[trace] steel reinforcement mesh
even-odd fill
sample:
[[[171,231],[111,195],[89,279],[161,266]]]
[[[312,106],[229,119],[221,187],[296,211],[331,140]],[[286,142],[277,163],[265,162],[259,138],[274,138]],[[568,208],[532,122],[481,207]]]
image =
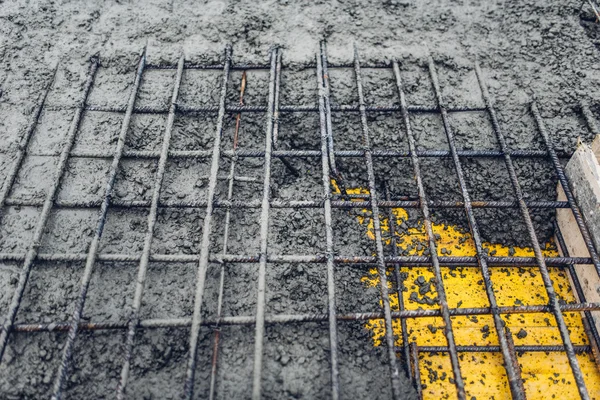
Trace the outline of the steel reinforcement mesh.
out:
[[[60,361],[46,381],[53,399],[62,398],[79,365],[73,366],[89,331],[105,331],[116,337],[121,347],[102,349],[119,364],[117,398],[135,394],[127,390],[139,336],[146,330],[169,328],[185,331],[189,339],[184,350],[187,361],[180,391],[187,397],[215,397],[221,354],[221,328],[233,325],[251,326],[251,397],[261,398],[265,372],[265,330],[272,325],[325,323],[328,339],[316,343],[327,350],[329,396],[337,400],[342,391],[339,326],[349,322],[381,321],[381,344],[385,347],[391,397],[398,398],[403,394],[402,368],[421,397],[428,378],[421,376],[424,353],[444,354],[449,360],[452,375],[448,377],[459,399],[467,398],[468,384],[461,369],[465,354],[491,352],[500,356],[511,397],[521,399],[527,395],[518,355],[555,352],[566,355],[573,383],[583,400],[595,395],[587,386],[577,355],[594,351],[593,344],[574,344],[565,320],[565,313],[582,313],[589,343],[600,343],[591,312],[600,310],[600,304],[586,302],[573,265],[588,264],[600,274],[600,260],[572,193],[560,159],[536,102],[529,108],[544,148],[511,150],[501,127],[482,72],[476,63],[473,69],[482,95],[480,107],[448,107],[431,55],[419,67],[427,73],[435,107],[408,104],[400,63],[361,65],[357,49],[352,64],[328,65],[324,42],[314,64],[292,67],[317,83],[312,105],[282,104],[281,99],[294,99],[293,88],[282,89],[282,51],[273,49],[267,65],[246,65],[233,63],[230,47],[226,48],[222,65],[190,65],[182,56],[175,65],[149,65],[142,53],[125,104],[89,104],[97,75],[104,68],[97,57],[91,60],[88,78],[75,108],[45,105],[54,79],[47,86],[11,159],[0,194],[0,213],[5,223],[16,210],[33,209],[13,224],[29,232],[20,247],[4,239],[0,259],[10,271],[12,291],[6,295],[0,340],[0,360],[6,364],[24,353],[7,351],[13,337],[59,331]],[[322,312],[267,313],[268,294],[282,289],[266,282],[270,267],[281,265],[316,265],[322,272]],[[34,267],[48,263],[73,263],[68,307],[70,318],[58,321],[51,309],[33,322],[18,317]],[[84,312],[96,271],[108,264],[135,266],[135,275],[127,288],[131,293],[119,318],[94,319]],[[497,256],[486,249],[476,212],[480,210],[513,210],[525,227],[533,256]],[[569,257],[558,234],[562,256],[546,254],[534,226],[533,210],[554,210],[571,209],[589,252],[589,257]],[[192,312],[184,315],[168,310],[159,319],[144,312],[146,293],[179,273],[167,266],[193,263]],[[539,305],[504,305],[499,302],[492,268],[536,268],[547,300]],[[374,268],[381,301],[374,312],[340,309],[339,279],[345,268]],[[473,200],[465,169],[467,160],[496,159],[507,172],[512,192],[507,200]],[[432,211],[452,210],[463,213],[476,254],[456,257],[441,249],[432,221]],[[459,267],[478,269],[487,302],[485,307],[449,307],[444,268]],[[516,164],[522,160],[542,160],[564,189],[567,201],[529,199],[519,181]],[[511,315],[550,314],[559,335],[560,345],[516,345],[504,318]],[[460,149],[450,121],[457,115],[486,114],[499,149]],[[311,218],[323,218],[318,231],[309,234],[321,244],[296,252],[293,246],[273,246],[270,235],[274,225],[294,225],[297,210],[309,210]],[[333,222],[337,212],[366,214],[375,248],[369,255],[347,253],[339,238],[347,235]],[[456,175],[457,200],[430,200],[423,179],[423,160],[445,160]],[[436,298],[431,308],[405,308],[401,268],[430,270]],[[458,345],[452,323],[459,317],[490,316],[497,345]],[[395,209],[418,212],[427,249],[417,254],[399,253]],[[163,239],[157,234],[163,210],[180,210],[187,224],[197,226],[198,244],[185,232],[181,240],[187,251],[161,246]],[[65,135],[56,140],[56,146],[31,151],[31,141],[45,112],[66,112],[74,114]],[[14,194],[27,156],[53,160],[40,197]],[[255,265],[256,272],[244,287],[248,307],[230,315],[224,312],[227,295],[227,269]],[[154,149],[133,149],[127,145],[134,116],[166,116]],[[366,104],[364,70],[387,70],[392,74],[395,105]],[[287,128],[280,126],[287,113],[315,119],[316,148],[302,148],[302,138],[296,147],[281,142]],[[115,115],[121,127],[111,140],[102,139],[106,126],[97,127],[96,146],[77,146],[83,119],[96,113]],[[168,107],[137,104],[146,73],[174,70],[173,81],[158,82],[167,89]],[[414,115],[432,115],[441,120],[442,149],[420,149],[412,127]],[[441,317],[445,346],[418,346],[407,327],[408,321]],[[121,234],[121,246],[103,247],[102,240],[111,218],[126,220],[132,214],[138,219],[125,227],[140,238],[136,253],[120,253],[131,236]],[[173,149],[171,145],[177,118],[211,118],[192,147]],[[392,172],[409,178],[416,196],[399,196],[375,173],[379,165],[402,161],[409,169]],[[80,245],[47,251],[62,210],[86,211],[88,222],[69,216],[59,232],[80,231]],[[201,106],[180,98],[187,72],[211,73],[211,87]],[[400,122],[396,133],[407,146],[404,150],[378,141],[371,116],[384,114]],[[349,82],[358,98],[356,104],[339,105],[330,86],[330,71],[336,69],[353,74]],[[355,115],[361,146],[350,150],[336,150],[336,143],[348,133],[336,128],[335,115]],[[75,190],[95,185],[96,198],[71,200],[59,194],[75,162],[79,164]],[[557,295],[548,268],[560,269],[570,275],[578,301],[566,303]],[[265,98],[245,106],[246,72],[265,71],[269,78],[253,85],[263,85]],[[136,187],[133,197],[118,195],[120,179],[127,179],[128,161],[145,163],[145,176],[134,170],[129,178],[147,183],[147,188]],[[275,167],[292,177],[311,179],[311,193],[292,187],[282,194],[273,172]],[[252,234],[240,234],[231,218],[236,211],[258,223]],[[354,162],[361,167],[362,190],[356,190],[342,165]],[[197,353],[202,329],[211,330],[211,359]],[[239,127],[249,119],[259,126],[262,137],[245,137]],[[598,132],[592,113],[585,103],[579,108],[593,134]],[[197,372],[209,378],[208,392],[194,393]],[[147,282],[154,265],[164,266],[162,281]],[[103,161],[106,173],[95,176],[84,166]],[[189,181],[174,187],[165,187],[165,177],[180,176]],[[190,162],[203,166],[185,174],[172,165]],[[217,271],[217,284],[206,294],[209,271]],[[317,160],[317,172],[298,166],[306,159]],[[233,194],[239,185],[251,186],[242,199]],[[238,171],[250,171],[249,161],[261,174],[247,177]],[[231,74],[237,72],[241,87],[230,83]],[[197,210],[202,216],[189,217],[185,210]],[[313,328],[299,329],[297,335],[310,334]],[[389,301],[396,292],[397,305]],[[223,128],[233,116],[235,123]],[[308,280],[298,285],[314,285]],[[255,246],[258,251],[243,252]]]

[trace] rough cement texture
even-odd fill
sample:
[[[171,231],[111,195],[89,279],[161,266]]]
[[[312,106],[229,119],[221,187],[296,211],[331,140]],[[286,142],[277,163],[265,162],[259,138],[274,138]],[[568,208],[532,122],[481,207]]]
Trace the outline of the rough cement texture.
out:
[[[494,98],[508,143],[512,149],[545,149],[527,105],[536,97],[558,151],[572,153],[578,137],[588,141],[592,136],[575,106],[580,99],[597,102],[600,58],[593,44],[598,30],[592,22],[580,22],[579,1],[395,1],[231,1],[66,2],[0,1],[0,181],[4,179],[10,160],[55,63],[59,63],[57,79],[48,101],[49,106],[72,107],[80,97],[90,56],[99,53],[104,67],[99,72],[88,104],[125,105],[139,52],[147,43],[150,63],[175,62],[182,51],[191,62],[219,62],[225,43],[232,43],[235,62],[266,63],[270,47],[281,46],[286,66],[313,61],[320,39],[328,40],[330,62],[351,60],[354,41],[364,62],[400,59],[410,105],[434,106],[434,99],[423,58],[425,41],[436,60],[443,93],[449,106],[483,106],[472,62],[478,57]],[[268,326],[266,335],[262,393],[267,398],[327,398],[330,392],[327,325],[316,324]],[[189,333],[187,329],[140,330],[136,340],[128,393],[131,398],[178,398],[183,385]],[[45,398],[51,390],[66,333],[13,334],[0,368],[0,398]],[[385,350],[375,347],[360,323],[339,323],[341,387],[343,398],[390,398],[390,388]],[[123,332],[80,333],[75,348],[75,368],[65,392],[68,398],[113,398],[121,366]],[[31,274],[16,322],[67,321],[77,294],[83,263],[36,263]],[[322,264],[303,265],[269,265],[267,279],[267,313],[326,312],[326,274]],[[196,264],[150,264],[141,318],[189,317],[192,312]],[[87,322],[123,321],[129,315],[137,272],[137,263],[97,263],[83,317]],[[323,215],[318,210],[272,210],[269,244],[273,254],[311,254],[324,250]],[[247,398],[252,371],[254,328],[223,327],[217,398]],[[160,209],[153,252],[197,254],[204,211]],[[41,251],[85,252],[95,228],[97,210],[53,210]],[[140,253],[146,228],[146,211],[111,209],[100,252]],[[472,200],[505,200],[513,194],[501,159],[463,160]],[[110,161],[71,159],[58,198],[75,200],[101,198]],[[165,199],[203,200],[209,161],[169,160],[161,197]],[[281,163],[274,161],[273,198],[316,199],[321,197],[320,159],[297,160],[300,178],[291,177]],[[257,266],[238,264],[226,270],[223,315],[254,315]],[[366,267],[337,266],[336,277],[339,312],[378,311],[378,291],[360,284]],[[0,252],[24,252],[30,240],[40,211],[27,207],[5,207],[0,222]],[[43,199],[52,181],[57,157],[27,156],[10,197],[17,199]],[[123,115],[88,112],[84,116],[74,150],[112,150]],[[510,244],[529,244],[517,210],[475,211],[485,240]],[[131,200],[150,199],[156,161],[128,159],[122,163],[115,190],[116,198]],[[451,114],[459,149],[499,149],[485,113]],[[177,118],[170,148],[184,150],[211,149],[216,117],[181,116]],[[529,199],[555,200],[556,179],[547,160],[516,160],[520,182]],[[318,149],[318,114],[282,115],[280,149]],[[349,212],[335,209],[335,252],[348,255],[372,255],[376,247]],[[426,190],[433,201],[461,199],[451,160],[421,160]],[[28,149],[30,153],[59,151],[73,111],[55,111],[45,110]],[[183,104],[206,105],[218,101],[220,71],[185,71],[180,98]],[[134,115],[128,136],[127,149],[159,149],[166,119],[163,115]],[[374,148],[408,149],[400,117],[393,114],[371,114],[368,119]],[[282,77],[282,104],[316,104],[316,78],[308,71],[290,68]],[[229,253],[258,253],[258,212],[233,212]],[[379,188],[387,181],[394,196],[417,196],[409,160],[395,160],[375,165]],[[138,106],[167,106],[175,71],[147,71],[140,92]],[[391,70],[364,70],[366,103],[383,105],[398,104]],[[416,115],[411,118],[419,149],[447,149],[440,116]],[[361,148],[360,118],[355,114],[333,114],[334,133],[337,149]],[[195,393],[199,398],[207,396],[213,333],[207,326],[202,331]],[[352,70],[331,70],[333,105],[358,103]],[[264,149],[264,115],[244,114],[240,136],[240,149]],[[4,317],[18,278],[20,262],[0,265],[0,310]],[[266,105],[268,72],[249,72],[246,105]],[[347,159],[339,161],[350,187],[367,186],[364,161]],[[220,267],[214,265],[209,271],[204,306],[205,316],[215,316]],[[552,235],[553,212],[531,210],[542,243]],[[236,184],[234,199],[261,199],[261,184]],[[238,174],[262,177],[262,160],[246,159],[239,163]],[[232,71],[227,101],[237,102],[242,72]],[[463,212],[435,212],[435,219],[466,226]],[[223,211],[216,211],[213,250],[221,252]],[[222,148],[230,148],[236,119],[227,116]],[[403,381],[406,399],[416,397],[407,379]],[[226,197],[225,182],[219,183],[217,198]],[[221,160],[221,171],[228,171],[228,159]]]

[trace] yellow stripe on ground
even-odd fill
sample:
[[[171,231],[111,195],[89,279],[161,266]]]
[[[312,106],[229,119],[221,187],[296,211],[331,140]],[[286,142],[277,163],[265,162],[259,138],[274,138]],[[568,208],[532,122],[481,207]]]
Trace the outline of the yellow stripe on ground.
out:
[[[565,352],[531,352],[518,354],[527,397],[531,399],[561,399],[578,398],[578,393]],[[472,353],[459,353],[460,368],[464,378],[468,398],[485,399],[509,399],[510,393],[501,354],[488,352]],[[535,267],[512,268],[490,267],[494,290],[499,306],[528,305],[546,305],[548,300],[539,270]],[[482,275],[477,267],[441,267],[449,308],[489,307]],[[553,315],[548,313],[510,314],[501,316],[511,331],[515,345],[561,345],[562,341]],[[419,353],[419,363],[424,399],[456,398],[448,353]],[[416,267],[401,267],[399,271],[406,276],[403,298],[405,309],[438,309],[437,295],[433,282],[432,268]],[[499,345],[492,316],[452,316],[456,345]],[[470,234],[457,227],[434,223],[433,227],[439,256],[476,256],[476,250]],[[442,318],[406,319],[409,340],[420,346],[447,346]],[[398,247],[408,255],[423,255],[427,248],[427,235],[422,223],[395,233]],[[581,354],[578,358],[591,398],[600,399],[600,373],[591,354]],[[568,303],[576,302],[568,277],[562,269],[548,268],[554,288],[559,298]],[[570,338],[576,346],[589,344],[580,313],[564,313],[565,321],[570,331]],[[485,243],[483,247],[496,256],[534,257],[532,249]],[[381,346],[385,334],[384,321],[379,319],[367,321],[365,327],[372,332],[374,346]],[[357,218],[359,224],[365,227],[367,236],[374,240],[374,226],[370,211],[365,208]],[[366,287],[377,287],[379,283],[377,270],[373,268],[361,279]],[[409,220],[406,209],[393,209],[397,227]],[[393,320],[393,326],[397,347],[402,345],[400,320]],[[380,225],[387,245],[391,242],[387,218],[383,218]],[[554,243],[547,243],[543,255],[550,257],[558,255]],[[391,310],[399,310],[398,295],[394,293],[390,295]],[[348,189],[349,194],[369,194],[365,188]],[[340,193],[336,183],[332,182],[335,193]]]

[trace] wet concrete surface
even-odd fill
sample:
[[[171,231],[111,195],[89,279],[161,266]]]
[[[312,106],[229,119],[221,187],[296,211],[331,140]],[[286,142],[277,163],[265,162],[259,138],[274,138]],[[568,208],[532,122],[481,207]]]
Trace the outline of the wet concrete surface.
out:
[[[55,63],[59,63],[57,76],[10,197],[23,200],[43,200],[52,183],[57,158],[32,154],[59,152],[74,111],[68,110],[80,99],[90,56],[99,54],[102,62],[88,104],[126,106],[140,49],[147,44],[149,63],[175,63],[182,51],[189,62],[219,62],[225,44],[232,43],[234,62],[267,63],[269,49],[279,45],[283,52],[281,104],[314,105],[318,101],[314,71],[296,67],[313,61],[320,39],[327,39],[331,63],[351,61],[353,43],[357,43],[363,63],[399,60],[409,105],[435,107],[435,98],[426,67],[424,41],[434,57],[445,101],[449,107],[483,107],[483,103],[472,63],[478,58],[493,96],[510,149],[546,149],[528,107],[536,98],[558,152],[572,153],[579,138],[587,142],[592,136],[577,108],[579,100],[597,102],[600,64],[593,40],[595,27],[583,22],[578,2],[507,1],[479,2],[343,1],[310,4],[286,2],[212,1],[201,4],[174,0],[144,3],[50,2],[4,2],[0,10],[0,89],[0,179],[4,179],[19,140]],[[263,388],[264,398],[328,398],[330,391],[327,323],[268,325],[264,352]],[[138,330],[128,392],[130,398],[179,398],[185,377],[189,329]],[[0,368],[0,392],[3,398],[49,397],[67,333],[52,333],[12,334]],[[120,331],[80,332],[75,347],[74,367],[64,395],[68,398],[113,398],[119,376],[124,333]],[[390,398],[390,388],[385,348],[373,348],[369,332],[358,322],[338,324],[342,398]],[[35,263],[15,322],[19,323],[47,323],[69,320],[85,263]],[[268,264],[266,313],[327,313],[325,267],[321,264]],[[142,318],[182,318],[192,316],[196,263],[150,263],[141,314]],[[131,311],[138,263],[97,262],[83,314],[83,321],[124,322]],[[270,212],[269,251],[273,254],[316,254],[324,251],[324,218],[321,210],[284,210]],[[252,378],[254,326],[223,327],[216,392],[218,398],[248,398]],[[205,209],[160,209],[152,251],[161,254],[198,254]],[[98,210],[54,209],[46,228],[40,252],[86,253],[96,225]],[[110,208],[99,252],[140,254],[147,225],[147,209]],[[101,200],[111,160],[70,158],[58,195],[59,201]],[[273,161],[272,199],[319,200],[323,197],[319,158],[293,160],[299,176],[294,178],[278,159]],[[161,200],[205,201],[209,160],[168,160]],[[513,197],[503,159],[464,159],[464,169],[472,200],[507,200]],[[255,315],[257,264],[233,264],[225,269],[223,315]],[[337,265],[335,274],[339,313],[379,311],[378,290],[361,285],[367,267]],[[0,253],[24,253],[30,244],[40,209],[5,205],[0,219]],[[113,151],[123,114],[85,112],[73,151]],[[451,113],[450,118],[459,150],[500,150],[486,112]],[[475,210],[484,241],[524,246],[530,240],[516,210]],[[125,159],[121,164],[113,197],[122,200],[150,200],[157,160]],[[217,115],[181,115],[176,118],[171,145],[172,150],[212,150]],[[318,113],[290,113],[280,117],[279,149],[320,149]],[[334,209],[334,250],[339,255],[374,255],[375,245],[347,209]],[[516,159],[517,173],[528,200],[555,200],[556,177],[548,160]],[[431,200],[462,200],[451,159],[423,159],[422,166],[425,188]],[[179,102],[188,105],[217,105],[221,71],[184,71]],[[389,186],[393,197],[417,197],[409,159],[376,159],[376,187]],[[235,255],[259,253],[259,210],[233,212],[228,252]],[[167,115],[138,114],[133,116],[125,150],[160,150]],[[368,120],[373,148],[408,150],[402,119],[395,113],[370,113]],[[175,75],[175,70],[147,70],[135,105],[167,108]],[[392,70],[364,69],[365,102],[371,105],[399,105]],[[440,115],[414,114],[411,121],[419,150],[448,150]],[[357,150],[363,148],[359,113],[333,113],[333,131],[337,150]],[[261,200],[264,163],[259,159],[239,159],[238,174],[257,178],[259,183],[236,183],[233,200]],[[206,325],[201,332],[195,392],[198,398],[207,397],[214,329]],[[352,69],[331,69],[332,105],[358,105],[356,86]],[[239,149],[265,149],[265,114],[242,115]],[[245,105],[266,106],[268,97],[268,71],[248,71]],[[22,263],[8,261],[0,265],[0,311],[6,315]],[[348,187],[367,187],[367,172],[363,159],[339,159]],[[203,310],[206,318],[216,316],[220,266],[209,267]],[[531,210],[541,244],[552,236],[553,211]],[[463,210],[434,210],[434,220],[467,227]],[[225,210],[216,210],[212,241],[213,253],[221,252]],[[232,71],[226,99],[231,105],[238,102],[242,71]],[[231,149],[235,125],[235,115],[226,115],[221,148]],[[415,398],[411,383],[403,377],[404,397]],[[227,198],[226,181],[218,182],[217,199]],[[225,176],[230,160],[222,157],[219,170]]]

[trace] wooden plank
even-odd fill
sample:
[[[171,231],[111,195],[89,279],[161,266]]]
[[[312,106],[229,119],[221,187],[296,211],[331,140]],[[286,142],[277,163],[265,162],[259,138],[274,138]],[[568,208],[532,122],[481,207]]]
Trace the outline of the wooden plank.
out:
[[[600,135],[594,141],[592,147],[581,143],[565,168],[565,172],[572,186],[571,189],[580,208],[586,223],[589,229],[596,248],[600,248],[600,165],[596,153],[600,156]],[[559,228],[563,236],[570,256],[579,257],[589,257],[589,253],[585,244],[574,217],[570,209],[557,209],[557,220]],[[600,278],[593,265],[575,265],[574,269],[582,288],[586,302],[600,302]],[[595,326],[600,332],[600,312],[591,312]],[[566,197],[563,189],[559,182],[557,190],[558,200],[565,201]],[[600,343],[592,343],[597,364],[600,362],[598,356]]]

